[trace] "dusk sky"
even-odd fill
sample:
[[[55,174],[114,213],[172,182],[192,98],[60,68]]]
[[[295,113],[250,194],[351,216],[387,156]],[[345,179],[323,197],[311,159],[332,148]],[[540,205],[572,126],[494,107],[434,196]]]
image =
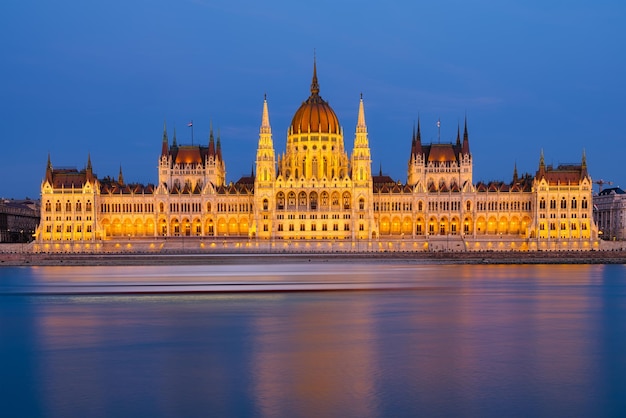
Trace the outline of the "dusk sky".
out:
[[[121,165],[126,182],[155,183],[164,119],[171,139],[175,127],[179,144],[192,143],[188,121],[194,121],[194,143],[207,143],[210,123],[220,130],[228,182],[249,174],[254,163],[264,94],[267,94],[275,150],[281,154],[285,151],[286,131],[297,108],[308,98],[315,50],[321,96],[331,104],[343,128],[346,150],[352,150],[359,98],[363,94],[374,170],[405,182],[413,125],[420,116],[423,142],[437,142],[437,120],[441,119],[441,143],[455,140],[457,128],[467,115],[470,143],[474,161],[474,181],[511,180],[515,163],[520,173],[535,173],[542,148],[547,164],[579,162],[585,149],[591,176],[626,188],[626,2],[622,0],[580,1],[521,0],[427,1],[221,1],[195,0],[57,1],[7,0],[0,5],[0,76],[0,117],[3,140],[0,197],[38,197],[49,153],[54,167],[84,167],[89,153],[97,176],[117,176]]]

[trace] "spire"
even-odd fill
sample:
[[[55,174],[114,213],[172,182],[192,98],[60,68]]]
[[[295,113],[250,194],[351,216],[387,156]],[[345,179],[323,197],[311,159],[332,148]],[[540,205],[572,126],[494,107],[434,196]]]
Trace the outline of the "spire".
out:
[[[165,118],[164,120],[163,130],[162,145],[162,151],[161,156],[167,155],[169,146],[169,145],[166,124]]]
[[[216,147],[216,152],[217,156],[221,161],[222,159],[221,144],[220,133],[220,129],[218,128],[217,142]]]
[[[365,119],[364,108],[363,99],[363,95],[361,92],[360,98],[358,114],[357,123],[357,130],[356,128],[357,133],[367,133],[367,129]]]
[[[209,143],[209,148],[208,152],[209,156],[215,156],[216,152],[215,151],[215,145],[213,133],[212,120],[210,123]]]
[[[90,157],[90,155],[88,152],[88,158],[87,165],[85,170],[86,176],[86,180],[89,182],[93,181],[94,178],[93,173],[92,165]]]
[[[585,150],[583,148],[581,167],[581,176],[584,177],[588,177],[587,165],[586,154]]]
[[[383,175],[382,168],[382,163],[380,163],[379,170],[379,176],[382,176]]]
[[[462,147],[462,153],[464,154],[468,154],[470,153],[469,144],[468,134],[467,123],[467,117],[465,117],[464,126],[463,142]]]
[[[417,131],[415,143],[415,153],[416,155],[421,154],[424,152],[422,151],[421,138],[420,119],[418,115],[417,130]]]
[[[541,149],[540,159],[538,173],[537,171],[537,176],[540,180],[545,174],[545,163],[543,149]]]
[[[124,180],[122,171],[122,167],[120,164],[120,168],[118,178],[118,182],[120,185],[124,185]]]
[[[513,180],[513,184],[517,183],[519,181],[517,168],[516,161],[514,165]]]
[[[261,135],[262,134],[271,134],[271,127],[270,125],[268,107],[266,93],[264,96],[263,110],[262,117],[262,122],[260,130]]]
[[[172,147],[177,147],[176,129],[174,126],[173,136],[173,140]]]
[[[319,86],[316,69],[316,56],[314,51],[314,59],[313,74],[311,86],[311,90],[312,96],[317,96],[319,93],[320,88]]]
[[[460,124],[458,124],[457,127],[457,131],[456,146],[461,146],[460,133]]]
[[[50,153],[48,153],[48,156],[46,170],[46,179],[51,185],[52,183],[52,174],[53,170],[51,162]]]

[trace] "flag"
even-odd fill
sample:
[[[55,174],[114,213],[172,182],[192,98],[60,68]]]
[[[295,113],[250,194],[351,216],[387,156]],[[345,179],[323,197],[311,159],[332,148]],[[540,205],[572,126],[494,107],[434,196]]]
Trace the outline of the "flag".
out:
[[[189,127],[192,127],[193,126],[193,122],[191,121],[187,123],[188,128]]]
[[[440,120],[438,120],[437,123],[437,127],[440,128],[441,122],[440,124]]]

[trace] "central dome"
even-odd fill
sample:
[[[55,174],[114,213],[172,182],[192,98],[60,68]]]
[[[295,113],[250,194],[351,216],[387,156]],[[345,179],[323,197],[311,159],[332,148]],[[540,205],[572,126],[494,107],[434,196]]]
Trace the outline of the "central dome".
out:
[[[296,112],[292,120],[289,132],[291,134],[305,133],[340,134],[340,127],[337,116],[328,103],[323,100],[319,94],[319,86],[316,71],[316,66],[314,62],[313,77],[311,87],[311,94],[308,99],[304,102]]]

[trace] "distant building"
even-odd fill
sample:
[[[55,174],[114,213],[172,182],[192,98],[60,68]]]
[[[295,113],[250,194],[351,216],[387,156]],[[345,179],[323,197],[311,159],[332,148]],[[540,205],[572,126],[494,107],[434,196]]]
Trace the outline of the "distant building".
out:
[[[593,197],[594,209],[593,213],[594,219],[598,227],[601,238],[607,240],[622,240],[626,239],[626,192],[618,187],[603,189],[598,194]]]
[[[423,144],[419,120],[407,145],[407,152],[400,160],[408,161],[406,182],[372,172],[369,141],[362,96],[359,103],[353,146],[349,156],[344,143],[344,132],[334,111],[322,97],[314,64],[310,95],[295,113],[288,129],[285,153],[275,152],[267,100],[263,104],[256,159],[253,172],[233,183],[227,181],[219,134],[216,140],[211,129],[207,145],[184,145],[178,143],[175,133],[171,144],[165,125],[158,164],[158,183],[146,185],[126,182],[120,169],[118,179],[96,177],[89,157],[85,169],[55,169],[49,159],[41,188],[42,208],[37,251],[90,251],[105,247],[108,242],[131,249],[139,240],[162,243],[171,237],[195,237],[186,243],[201,248],[207,242],[224,246],[237,242],[253,248],[389,251],[589,250],[598,245],[597,229],[592,218],[592,184],[583,152],[581,163],[547,166],[542,152],[536,173],[519,176],[515,168],[511,180],[473,184],[473,163],[467,124],[457,129],[456,142]]]
[[[5,199],[0,201],[0,243],[24,243],[32,241],[39,222],[40,212],[39,202],[31,200],[13,200]]]

